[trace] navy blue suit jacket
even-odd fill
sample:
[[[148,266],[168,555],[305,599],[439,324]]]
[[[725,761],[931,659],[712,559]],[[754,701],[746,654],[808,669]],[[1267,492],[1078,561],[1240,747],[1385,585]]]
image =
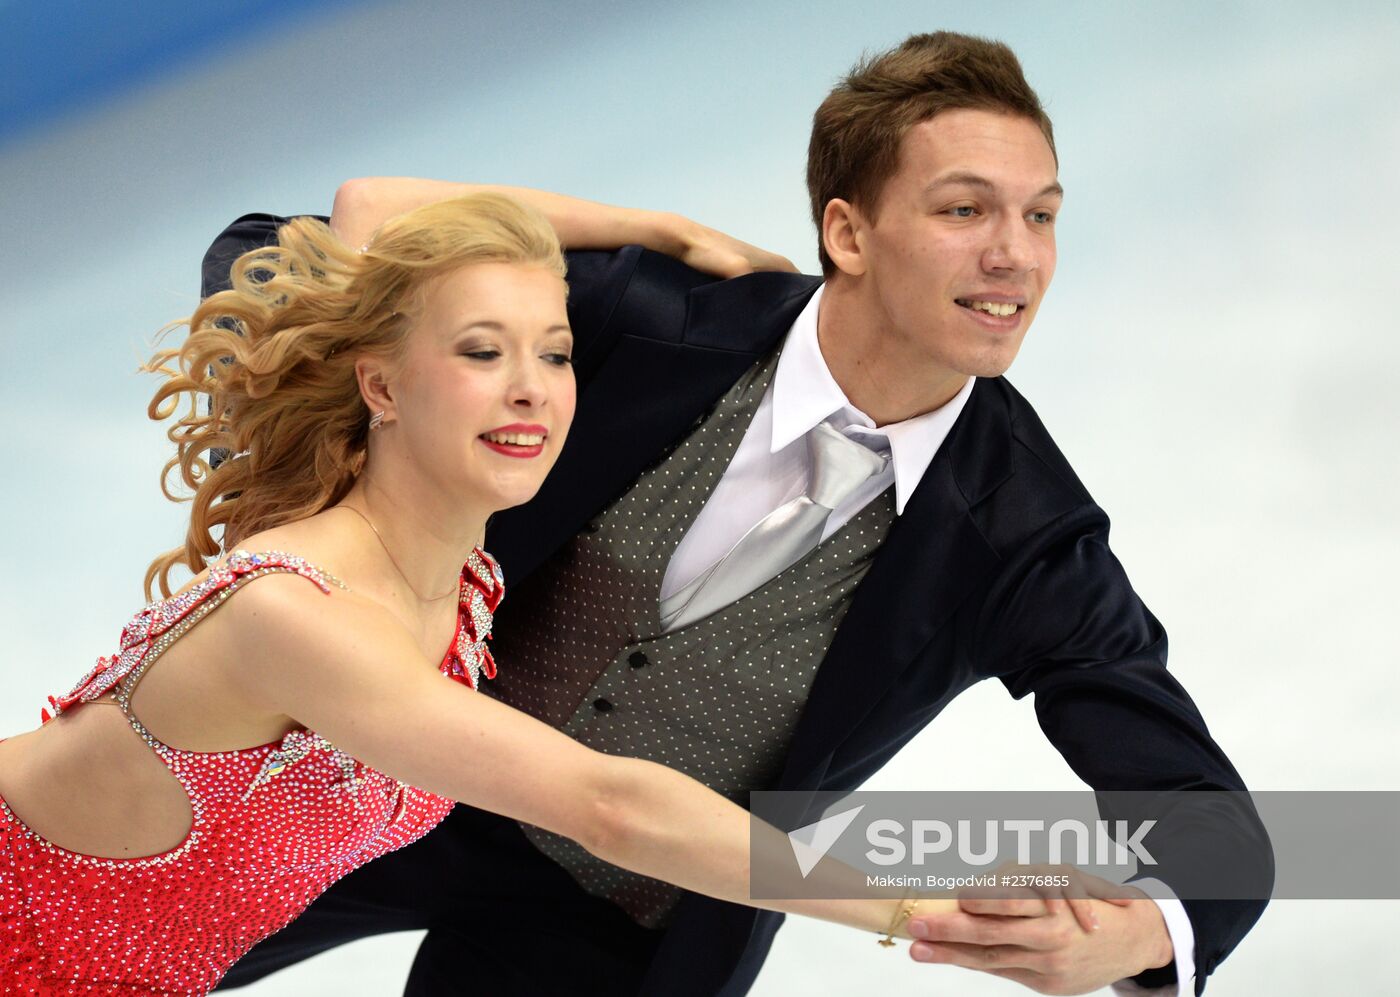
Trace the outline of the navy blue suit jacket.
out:
[[[874,559],[816,676],[776,789],[849,790],[862,783],[962,691],[981,679],[997,677],[1017,699],[1031,693],[1043,732],[1081,779],[1096,790],[1244,789],[1241,779],[1210,735],[1195,705],[1166,669],[1167,635],[1135,593],[1108,544],[1109,519],[1090,497],[1028,403],[1002,378],[982,380]],[[557,464],[534,500],[493,517],[486,540],[512,584],[526,577],[683,439],[743,372],[777,345],[820,282],[814,277],[767,272],[719,282],[658,254],[630,246],[617,252],[569,253],[569,309],[579,390],[576,418]],[[783,916],[687,894],[678,906],[642,992],[657,995],[743,994],[755,978]],[[1263,901],[1186,901],[1196,940],[1197,988],[1258,918]],[[228,265],[240,251],[272,242],[279,218],[250,214],[227,228],[206,257],[205,290],[227,286]],[[1270,863],[1267,841],[1257,823],[1241,819],[1219,842],[1246,862]],[[1171,966],[1138,977],[1149,986],[1173,981]]]

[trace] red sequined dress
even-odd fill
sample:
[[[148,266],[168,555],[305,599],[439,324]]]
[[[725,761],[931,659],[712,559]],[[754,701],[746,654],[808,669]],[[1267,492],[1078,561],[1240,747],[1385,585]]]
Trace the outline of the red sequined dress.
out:
[[[135,859],[100,858],[67,851],[35,835],[0,799],[0,994],[195,995],[209,992],[233,963],[261,939],[285,926],[331,884],[360,865],[417,839],[446,817],[454,801],[403,784],[355,760],[312,731],[294,730],[275,743],[231,751],[199,752],[171,748],[154,737],[130,711],[130,698],[142,675],[170,645],[241,586],[269,572],[295,572],[328,593],[340,583],[296,555],[236,551],[193,589],[147,606],[123,630],[117,655],[101,659],[70,694],[49,700],[56,712],[69,712],[112,691],[134,729],[176,776],[188,795],[194,819],[185,841],[166,853]],[[485,642],[504,587],[498,565],[478,548],[463,568],[457,633],[440,666],[443,675],[470,687],[495,673]]]

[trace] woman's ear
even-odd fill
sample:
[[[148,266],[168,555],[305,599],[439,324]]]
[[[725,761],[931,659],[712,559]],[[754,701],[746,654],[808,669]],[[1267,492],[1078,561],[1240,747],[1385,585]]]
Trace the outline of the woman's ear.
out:
[[[395,417],[393,396],[389,384],[389,372],[384,361],[370,357],[364,357],[357,360],[354,367],[358,387],[362,398],[370,412],[371,420],[371,428],[377,428],[381,425],[393,421]]]
[[[859,210],[849,202],[834,198],[828,202],[823,213],[822,234],[823,244],[829,257],[839,270],[851,276],[860,276],[866,271],[866,262],[863,257],[861,234],[865,224]]]

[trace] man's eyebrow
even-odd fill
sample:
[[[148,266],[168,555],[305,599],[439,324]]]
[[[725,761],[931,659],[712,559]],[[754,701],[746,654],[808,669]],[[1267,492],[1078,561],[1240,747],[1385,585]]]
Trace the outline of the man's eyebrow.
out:
[[[931,191],[940,187],[954,185],[971,186],[990,190],[995,189],[995,185],[984,177],[968,172],[955,172],[940,177],[928,185],[925,191]]]
[[[944,186],[955,185],[970,186],[987,190],[995,190],[997,186],[989,180],[979,175],[968,172],[953,172],[935,180],[926,187],[924,191],[929,192]],[[1059,182],[1052,182],[1036,194],[1035,197],[1058,196],[1063,197],[1064,192],[1063,188]]]

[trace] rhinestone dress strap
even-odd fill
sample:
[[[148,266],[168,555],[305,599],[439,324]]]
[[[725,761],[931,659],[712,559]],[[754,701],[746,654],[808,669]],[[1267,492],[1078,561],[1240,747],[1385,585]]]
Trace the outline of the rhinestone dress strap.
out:
[[[490,636],[493,614],[504,595],[504,580],[500,565],[486,552],[478,547],[470,553],[462,571],[456,636],[441,665],[442,673],[472,689],[479,688],[480,678],[495,678],[496,665],[486,643]]]
[[[109,657],[100,657],[94,666],[69,693],[60,697],[48,697],[53,712],[42,710],[43,723],[80,703],[92,702],[117,688],[117,702],[130,719],[129,698],[141,676],[170,645],[222,602],[245,580],[274,572],[292,572],[310,580],[327,595],[333,586],[345,590],[345,584],[299,556],[275,551],[256,553],[236,549],[227,559],[210,567],[207,577],[197,585],[178,595],[146,605],[122,631],[117,652]]]

